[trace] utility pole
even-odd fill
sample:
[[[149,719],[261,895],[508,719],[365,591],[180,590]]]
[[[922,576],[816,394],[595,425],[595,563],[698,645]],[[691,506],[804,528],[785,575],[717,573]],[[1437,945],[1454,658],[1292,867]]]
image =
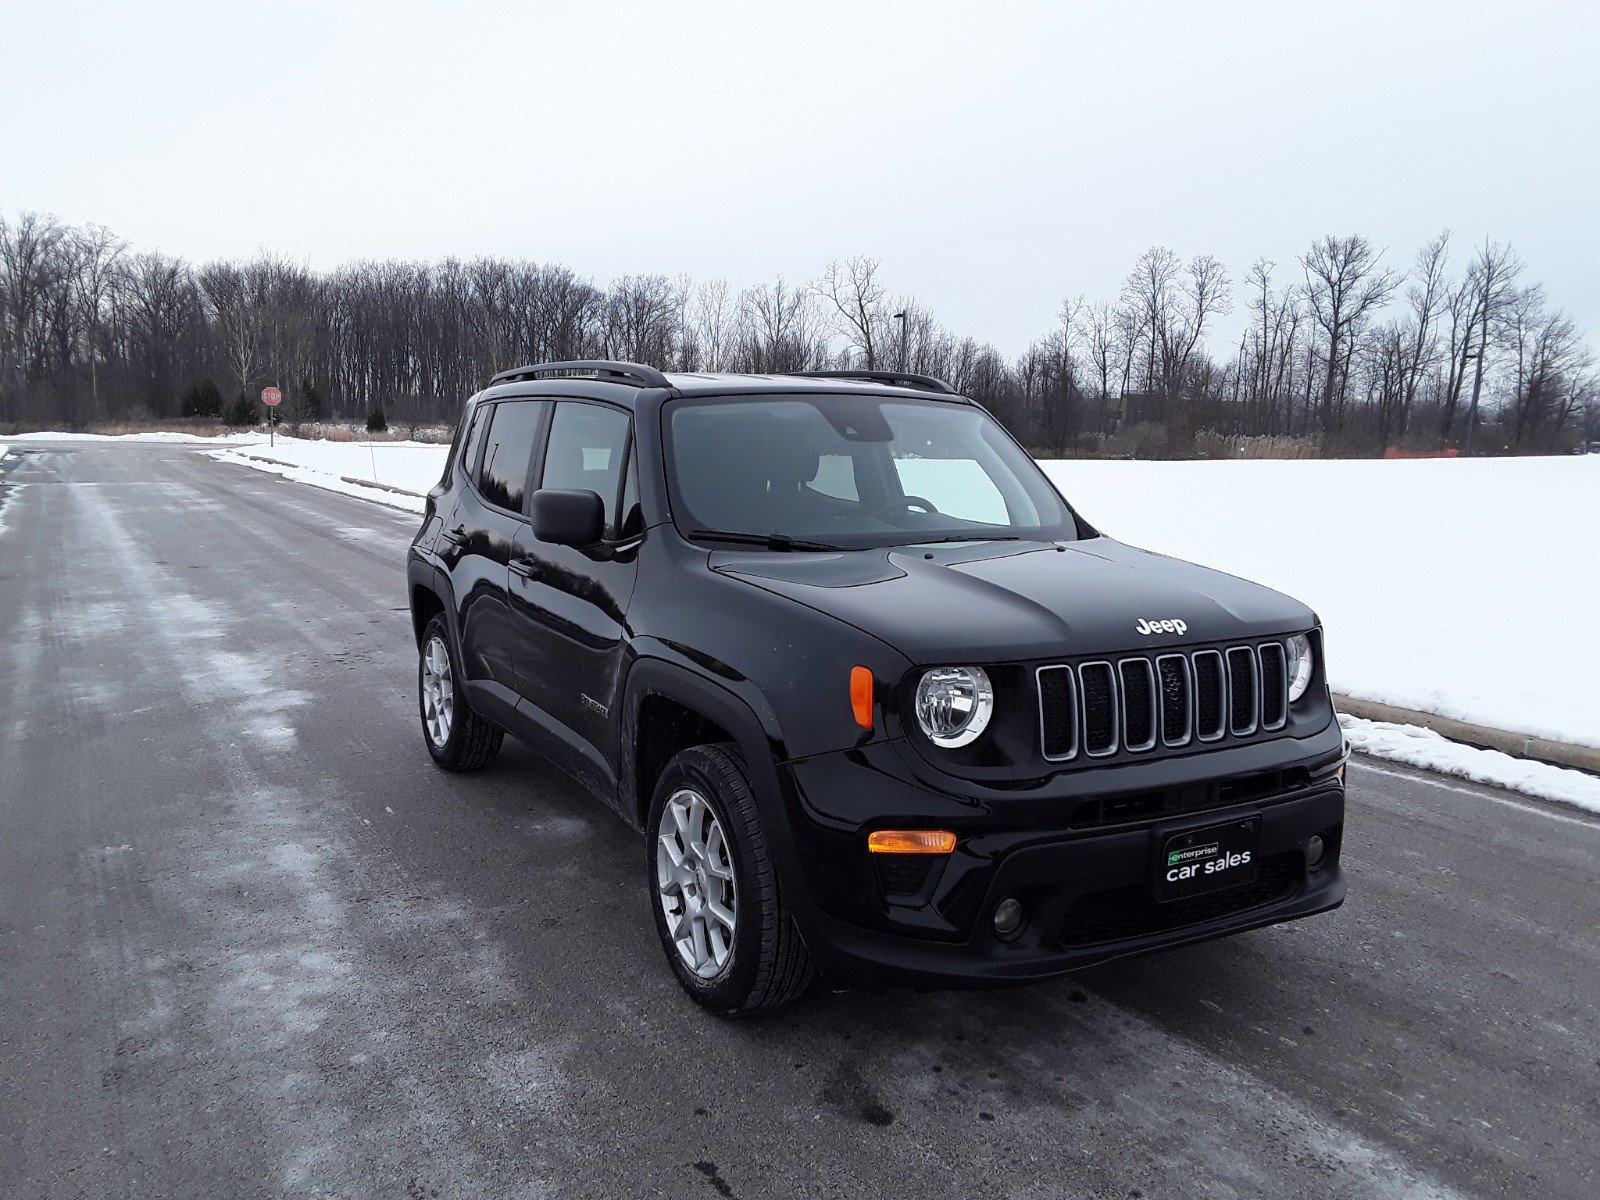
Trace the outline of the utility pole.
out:
[[[902,311],[894,314],[892,318],[900,322],[900,338],[898,370],[904,373],[907,369],[908,324],[906,311]]]

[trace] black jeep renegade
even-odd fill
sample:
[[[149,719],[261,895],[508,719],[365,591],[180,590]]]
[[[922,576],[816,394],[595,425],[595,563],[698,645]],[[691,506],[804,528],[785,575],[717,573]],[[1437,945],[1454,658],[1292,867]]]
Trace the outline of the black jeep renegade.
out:
[[[1317,618],[1303,605],[1259,585],[1121,544],[1091,527],[985,410],[929,377],[863,372],[776,376],[669,374],[626,362],[567,362],[506,371],[467,403],[450,459],[408,556],[423,730],[433,760],[450,771],[487,765],[508,731],[537,748],[646,833],[649,902],[669,964],[694,998],[723,1014],[770,1008],[798,996],[812,980],[940,985],[1036,980],[1123,955],[1224,935],[1329,910],[1340,904],[1345,747],[1326,686]]]

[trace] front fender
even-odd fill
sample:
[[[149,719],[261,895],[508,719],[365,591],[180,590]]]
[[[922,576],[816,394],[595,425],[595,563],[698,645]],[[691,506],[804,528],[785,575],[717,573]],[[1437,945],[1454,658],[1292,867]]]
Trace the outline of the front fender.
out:
[[[619,799],[629,801],[638,794],[638,732],[641,707],[646,696],[663,695],[711,720],[729,733],[741,752],[783,894],[803,930],[816,910],[797,856],[793,822],[799,814],[799,797],[779,764],[788,756],[776,717],[760,692],[747,680],[713,677],[669,643],[640,643],[640,650],[657,656],[637,658],[625,685],[619,777]],[[633,822],[642,829],[647,817],[631,804]]]

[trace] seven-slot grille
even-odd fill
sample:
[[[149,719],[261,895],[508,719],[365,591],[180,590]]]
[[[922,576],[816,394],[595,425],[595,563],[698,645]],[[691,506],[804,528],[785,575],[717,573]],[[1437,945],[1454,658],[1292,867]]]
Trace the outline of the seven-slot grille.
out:
[[[1040,726],[1044,758],[1063,762],[1082,756],[1094,758],[1185,746],[1192,741],[1215,742],[1227,737],[1244,738],[1285,727],[1288,710],[1286,659],[1282,642],[1273,642],[1145,656],[1138,655],[1040,667],[1036,672],[1040,701]]]

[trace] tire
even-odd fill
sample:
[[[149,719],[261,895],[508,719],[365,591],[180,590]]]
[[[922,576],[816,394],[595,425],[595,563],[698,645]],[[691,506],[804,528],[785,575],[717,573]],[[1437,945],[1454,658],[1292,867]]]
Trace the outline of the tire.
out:
[[[778,1008],[801,997],[815,977],[810,958],[785,904],[742,756],[733,744],[691,747],[671,759],[656,787],[647,827],[647,877],[651,906],[662,947],[679,982],[699,1004],[720,1015],[740,1016]],[[683,923],[698,893],[704,936],[696,940],[693,920]],[[700,837],[700,854],[685,854],[685,816],[693,836]],[[697,817],[699,801],[716,825]],[[733,916],[731,940],[727,936],[728,898]],[[695,965],[703,941],[705,963]],[[727,951],[719,960],[718,934]],[[682,949],[674,931],[687,938]]]
[[[431,619],[425,629],[419,650],[418,681],[419,710],[425,742],[436,765],[447,771],[462,772],[481,769],[493,761],[502,745],[503,731],[482,718],[470,706],[464,693],[455,683],[463,678],[445,617],[440,613]]]

